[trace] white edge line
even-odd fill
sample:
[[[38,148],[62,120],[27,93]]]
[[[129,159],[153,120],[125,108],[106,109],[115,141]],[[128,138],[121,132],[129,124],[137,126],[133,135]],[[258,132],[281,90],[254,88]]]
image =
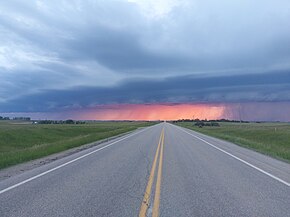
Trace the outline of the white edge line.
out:
[[[179,130],[183,131],[188,134],[200,140],[214,148],[222,152],[239,161],[251,167],[268,176],[284,184],[289,187],[290,187],[290,183],[287,182],[269,173],[264,170],[259,168],[244,160],[222,149],[214,145],[199,137],[188,132],[182,128],[174,125],[172,125],[178,128]]]
[[[41,173],[25,180],[11,186],[4,189],[0,191],[0,195],[4,193],[20,186],[24,184],[34,180],[43,176],[54,171],[66,166],[72,163],[88,156],[99,151],[100,151],[113,145],[128,138],[138,134],[147,130],[152,127],[157,126],[155,125],[148,127],[140,131],[129,135],[130,136],[123,137],[123,138],[113,142],[98,149],[83,155],[67,162],[58,166]]]

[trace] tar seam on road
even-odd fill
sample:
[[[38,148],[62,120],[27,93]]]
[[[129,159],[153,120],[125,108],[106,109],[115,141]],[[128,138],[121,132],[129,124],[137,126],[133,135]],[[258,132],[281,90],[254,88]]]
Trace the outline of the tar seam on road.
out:
[[[151,171],[149,176],[148,181],[140,209],[139,213],[139,217],[146,217],[147,211],[150,204],[150,200],[153,182],[154,180],[155,172],[158,158],[160,150],[161,148],[161,152],[163,152],[164,134],[164,128],[163,128],[160,135],[159,141],[154,158],[152,165]],[[163,154],[162,153],[162,157],[160,153],[157,179],[156,184],[156,188],[154,201],[153,214],[157,212],[157,217],[158,215],[159,211],[160,188],[161,184],[161,177],[162,169],[160,169],[162,166],[162,162],[160,166],[160,164],[161,163]],[[158,181],[159,183],[159,188],[157,185]],[[159,196],[156,196],[156,194],[159,194]]]
[[[2,190],[0,190],[0,195],[4,193],[20,186],[24,184],[34,180],[43,176],[54,171],[66,166],[70,164],[86,157],[92,154],[102,150],[111,146],[119,142],[131,137],[147,130],[150,128],[156,126],[154,125],[150,127],[148,127],[138,132],[132,134],[116,141],[102,147],[98,149],[83,155],[67,162],[58,166],[41,173],[37,175],[27,179],[23,181],[6,188]]]
[[[214,145],[199,137],[188,132],[180,127],[173,125],[174,126],[180,130],[192,136],[201,141],[202,141],[212,147],[216,149],[239,161],[256,170],[272,178],[289,187],[290,187],[290,183],[287,182],[274,175],[271,174],[262,169],[261,169],[246,161],[224,150]]]

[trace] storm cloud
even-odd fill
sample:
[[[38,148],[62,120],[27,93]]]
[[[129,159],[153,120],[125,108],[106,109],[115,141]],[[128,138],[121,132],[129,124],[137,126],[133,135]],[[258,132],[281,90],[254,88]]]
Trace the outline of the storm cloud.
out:
[[[94,106],[110,104],[151,103],[191,103],[290,102],[290,30],[289,26],[290,14],[290,1],[259,0],[255,1],[245,0],[228,1],[200,0],[185,0],[181,1],[169,0],[156,1],[136,0],[82,1],[75,0],[51,1],[38,0],[26,2],[18,0],[13,0],[0,3],[0,112],[42,112],[76,108],[89,108]]]
[[[132,79],[122,82],[117,85],[106,87],[88,87],[80,86],[65,90],[44,90],[40,93],[27,96],[22,96],[5,104],[1,109],[6,112],[17,112],[25,111],[34,112],[39,111],[44,112],[65,109],[75,109],[94,107],[94,106],[110,104],[136,104],[173,103],[190,103],[194,102],[201,103],[227,103],[250,102],[290,102],[290,75],[289,71],[273,71],[266,73],[237,75],[227,76],[227,75],[215,77],[200,77],[191,75],[175,77],[170,77],[158,80],[154,79],[140,80]]]

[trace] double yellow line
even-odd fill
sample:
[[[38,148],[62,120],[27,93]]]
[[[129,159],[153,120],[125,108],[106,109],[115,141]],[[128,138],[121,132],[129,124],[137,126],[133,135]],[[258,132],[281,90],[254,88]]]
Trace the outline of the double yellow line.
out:
[[[160,197],[161,189],[162,169],[163,156],[164,142],[164,129],[163,127],[160,137],[158,145],[151,170],[149,177],[148,184],[147,184],[143,199],[140,210],[139,215],[139,217],[146,217],[147,210],[150,205],[150,200],[153,182],[154,180],[156,167],[158,159],[159,153],[160,153],[159,161],[158,166],[158,170],[156,184],[154,199],[153,209],[152,213],[152,217],[158,217],[159,215]]]

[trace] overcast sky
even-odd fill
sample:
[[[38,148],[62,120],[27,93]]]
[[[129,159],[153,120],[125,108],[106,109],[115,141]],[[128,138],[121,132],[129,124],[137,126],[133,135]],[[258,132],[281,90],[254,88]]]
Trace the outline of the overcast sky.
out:
[[[69,109],[91,108],[95,106],[110,104],[147,104],[170,103],[276,103],[290,102],[290,0],[220,0],[98,0],[60,0],[38,1],[10,0],[0,2],[0,112],[48,112]]]

